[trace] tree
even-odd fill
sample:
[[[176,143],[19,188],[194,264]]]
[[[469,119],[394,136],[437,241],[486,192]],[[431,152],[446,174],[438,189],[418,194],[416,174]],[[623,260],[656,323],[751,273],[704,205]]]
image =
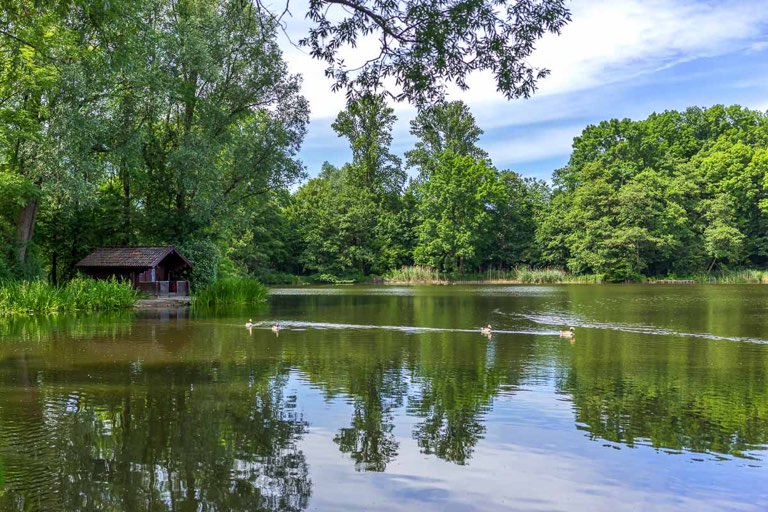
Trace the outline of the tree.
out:
[[[429,159],[444,151],[451,151],[459,155],[468,155],[478,159],[487,159],[487,153],[478,146],[479,139],[483,132],[478,126],[467,105],[460,101],[455,101],[446,103],[438,103],[420,111],[410,123],[410,133],[418,139],[415,148],[406,152],[406,158],[409,166],[423,169],[428,166]]]
[[[405,178],[400,159],[390,152],[392,126],[397,118],[382,96],[368,95],[349,102],[346,109],[338,114],[333,126],[338,135],[348,138],[353,160],[338,170],[326,162],[320,176],[306,184],[296,193],[291,211],[294,223],[300,231],[304,247],[302,258],[305,268],[317,272],[345,276],[355,273],[359,276],[375,273],[382,273],[409,260],[412,216],[403,210],[402,192]]]
[[[634,279],[641,275],[685,274],[714,268],[718,261],[730,265],[747,263],[761,265],[768,261],[768,220],[764,206],[768,203],[765,177],[768,170],[768,118],[765,114],[734,106],[716,105],[707,109],[689,108],[682,112],[670,111],[652,115],[642,121],[612,120],[589,126],[574,141],[574,150],[567,166],[554,173],[555,188],[548,213],[537,229],[537,237],[542,245],[544,258],[551,263],[566,264],[575,272],[599,272],[614,280]]]
[[[326,163],[320,176],[310,181],[298,190],[289,209],[289,215],[299,232],[304,248],[300,260],[307,270],[339,276],[346,276],[354,273],[364,275],[370,272],[376,257],[374,250],[374,232],[377,220],[378,208],[375,199],[367,189],[359,187],[352,177],[349,166],[338,169]]]
[[[160,81],[150,95],[143,98],[152,120],[143,127],[141,166],[145,175],[140,181],[137,193],[143,204],[144,233],[160,241],[179,242],[193,236],[207,236],[205,230],[246,199],[297,182],[304,170],[295,158],[309,117],[306,101],[299,94],[299,77],[288,74],[274,38],[274,28],[250,3],[237,0],[203,0],[163,4],[159,12],[160,18],[153,27],[158,43],[154,48],[155,64],[160,72]]]
[[[545,182],[532,178],[524,178],[511,170],[499,173],[501,196],[495,205],[491,222],[492,227],[488,231],[488,236],[483,245],[484,259],[487,265],[502,268],[509,268],[520,263],[535,264],[541,261],[536,239],[536,227],[545,211],[550,195],[549,187]]]
[[[415,263],[428,265],[441,270],[464,272],[464,268],[475,266],[481,257],[478,251],[491,223],[491,210],[501,196],[501,190],[496,172],[487,162],[467,156],[458,155],[451,151],[445,151],[438,154],[430,161],[428,171],[429,178],[421,183],[418,189],[418,207],[420,223],[417,229],[418,242],[414,252]]]
[[[87,43],[89,33],[83,30],[77,31],[72,19],[59,11],[59,2],[44,3],[28,1],[22,1],[5,5],[0,18],[0,51],[4,63],[0,70],[0,135],[0,161],[6,171],[21,177],[28,184],[14,212],[16,228],[16,264],[21,267],[26,264],[29,244],[32,239],[42,194],[41,186],[56,175],[55,168],[51,168],[55,153],[60,148],[53,137],[55,130],[51,125],[51,117],[62,95],[61,83],[71,64],[87,58],[80,49],[78,43]]]
[[[299,94],[299,77],[288,75],[275,39],[275,26],[252,3],[239,0],[143,0],[134,2],[23,2],[6,11],[0,21],[0,44],[9,60],[3,71],[2,95],[8,99],[0,108],[0,153],[8,171],[26,180],[24,201],[15,207],[18,262],[24,262],[40,210],[44,223],[43,252],[50,257],[53,277],[60,262],[64,273],[95,243],[182,243],[218,238],[216,224],[231,216],[245,200],[294,183],[304,174],[296,156],[308,119],[307,103]],[[89,233],[89,241],[71,245],[65,232],[82,241],[78,233]]]
[[[467,88],[466,78],[471,72],[486,70],[493,74],[498,88],[507,98],[528,97],[535,91],[537,81],[548,74],[548,70],[534,68],[527,63],[537,41],[547,32],[558,34],[571,17],[564,0],[522,0],[510,2],[496,2],[488,0],[440,0],[426,3],[419,0],[390,1],[378,0],[310,0],[307,16],[314,24],[309,33],[300,43],[309,48],[312,56],[328,63],[326,75],[334,79],[334,89],[346,88],[350,96],[381,89],[388,79],[393,79],[399,90],[390,94],[399,100],[404,98],[420,106],[442,98],[446,83],[453,82],[463,89]],[[344,47],[355,48],[364,35],[378,38],[378,54],[371,56],[358,67],[352,67],[339,56]]]
[[[708,224],[704,230],[704,249],[711,262],[707,270],[713,270],[718,260],[734,263],[739,263],[743,257],[745,240],[746,238],[735,225],[735,213],[729,197],[725,195],[720,195],[714,199],[703,201],[704,217]]]
[[[354,174],[353,179],[376,195],[398,195],[402,189],[406,177],[401,166],[401,160],[390,152],[393,125],[396,120],[393,109],[386,105],[385,99],[379,95],[367,95],[349,102],[346,109],[339,113],[332,126],[339,136],[348,138],[352,154],[352,163],[349,171]]]

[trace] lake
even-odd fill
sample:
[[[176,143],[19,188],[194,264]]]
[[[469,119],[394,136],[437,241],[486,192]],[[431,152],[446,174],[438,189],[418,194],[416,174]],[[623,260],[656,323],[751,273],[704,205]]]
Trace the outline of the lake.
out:
[[[636,510],[761,511],[768,509],[768,285],[679,286],[577,285],[573,286],[375,286],[274,288],[267,306],[246,309],[158,311],[102,315],[16,318],[0,322],[0,510],[176,510],[411,510],[632,511]],[[575,326],[575,339],[559,337],[568,326]],[[490,338],[479,331],[488,322],[494,327]],[[276,335],[269,327],[278,320],[282,328]],[[249,317],[257,326],[244,328]]]

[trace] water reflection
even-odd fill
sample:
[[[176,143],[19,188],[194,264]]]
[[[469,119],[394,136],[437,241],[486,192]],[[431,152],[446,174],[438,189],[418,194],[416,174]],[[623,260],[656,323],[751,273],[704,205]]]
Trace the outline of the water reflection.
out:
[[[296,397],[284,393],[289,369],[278,363],[253,367],[223,362],[178,361],[169,342],[167,350],[147,351],[122,346],[112,352],[103,347],[78,360],[66,353],[74,347],[65,347],[61,366],[33,352],[2,358],[0,365],[0,425],[0,456],[4,485],[0,501],[1,510],[197,510],[201,507],[222,510],[301,510],[307,507],[311,491],[307,462],[296,444],[307,425],[295,406]],[[140,346],[158,335],[157,325],[137,325],[131,330]],[[107,357],[119,358],[107,365]]]
[[[710,452],[742,458],[756,458],[768,442],[768,387],[765,351],[751,344],[717,343],[686,343],[671,338],[658,343],[636,334],[589,331],[580,337],[561,389],[573,397],[577,423],[594,438],[600,438],[632,446],[645,444],[658,448]]]
[[[644,323],[665,330],[744,338],[759,337],[768,325],[762,316],[763,289],[741,302],[740,325],[710,319],[711,301],[721,300],[732,314],[738,310],[730,292],[703,300],[683,290],[677,316],[666,311],[676,303],[619,287],[546,288],[539,295],[529,286],[522,293],[469,293],[464,289],[377,294],[366,288],[365,293],[277,294],[265,311],[161,312],[122,315],[23,319],[0,324],[0,510],[302,510],[311,507],[313,493],[333,491],[313,488],[313,472],[351,467],[359,475],[389,472],[397,461],[415,464],[413,454],[472,472],[481,447],[502,459],[525,449],[514,444],[527,435],[537,441],[528,451],[542,454],[552,435],[583,432],[553,451],[564,457],[590,449],[588,439],[674,453],[700,452],[762,466],[768,438],[768,347],[760,344],[711,340],[613,329],[616,325]],[[575,345],[557,336],[556,323],[540,325],[545,317],[564,314],[593,324],[579,330]],[[312,430],[332,448],[319,467],[308,458],[302,444]],[[561,424],[544,411],[566,400],[567,414]],[[485,479],[504,488],[505,474],[483,473]],[[492,337],[483,337],[475,326],[493,323]],[[278,319],[283,327],[278,338],[268,328]],[[249,332],[242,324],[251,315],[258,325]]]

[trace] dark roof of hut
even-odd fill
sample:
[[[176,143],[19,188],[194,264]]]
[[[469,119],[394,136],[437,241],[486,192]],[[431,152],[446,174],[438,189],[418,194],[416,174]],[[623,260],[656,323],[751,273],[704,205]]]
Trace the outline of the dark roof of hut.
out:
[[[137,247],[106,247],[97,249],[76,264],[77,267],[111,267],[134,268],[151,268],[156,266],[164,259],[172,253],[175,253],[187,266],[192,267],[192,264],[173,246],[141,246]]]

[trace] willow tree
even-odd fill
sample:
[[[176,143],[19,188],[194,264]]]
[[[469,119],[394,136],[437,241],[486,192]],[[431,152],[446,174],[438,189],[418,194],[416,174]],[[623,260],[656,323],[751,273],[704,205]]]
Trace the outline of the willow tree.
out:
[[[0,99],[0,172],[10,176],[3,181],[23,182],[23,193],[10,215],[15,216],[16,234],[16,262],[21,265],[25,263],[29,243],[34,233],[35,222],[40,204],[41,186],[53,177],[50,166],[52,152],[58,147],[52,137],[51,116],[61,96],[60,84],[67,65],[83,56],[78,45],[86,35],[58,10],[58,2],[45,3],[22,0],[18,2],[3,2],[3,9],[0,15]]]
[[[29,184],[27,196],[17,207],[18,262],[24,262],[40,208],[49,238],[43,241],[55,267],[55,254],[70,252],[69,265],[90,242],[118,242],[181,243],[212,227],[252,197],[293,184],[304,172],[296,157],[308,117],[307,103],[299,93],[300,78],[288,74],[275,38],[275,25],[251,3],[238,0],[144,0],[136,2],[61,2],[56,3],[23,2],[4,12],[0,34],[6,60],[1,117],[5,120],[0,137],[3,172],[21,177]],[[100,240],[91,240],[76,250],[71,242],[78,236],[52,236],[58,233],[102,233]],[[93,215],[70,215],[85,208]]]

